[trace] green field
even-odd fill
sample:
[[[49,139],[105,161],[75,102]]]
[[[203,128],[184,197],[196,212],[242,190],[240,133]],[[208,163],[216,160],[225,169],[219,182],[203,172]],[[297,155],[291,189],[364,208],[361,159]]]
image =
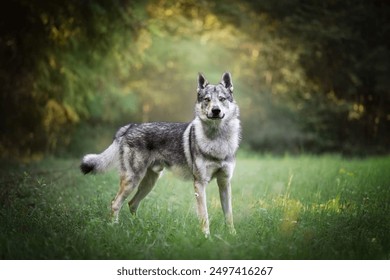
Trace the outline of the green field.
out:
[[[109,224],[110,202],[118,189],[118,176],[114,171],[103,175],[93,176],[84,176],[78,171],[78,160],[47,159],[41,162],[22,166],[1,162],[0,215],[0,259],[7,259],[390,259],[390,157],[380,157],[361,159],[347,159],[337,156],[322,156],[276,157],[240,155],[233,180],[233,206],[237,235],[231,237],[225,228],[216,185],[213,181],[207,190],[211,229],[211,239],[206,239],[200,232],[196,216],[194,194],[192,183],[178,180],[167,171],[152,192],[141,205],[137,217],[131,217],[126,204],[122,210],[120,224],[114,225]]]

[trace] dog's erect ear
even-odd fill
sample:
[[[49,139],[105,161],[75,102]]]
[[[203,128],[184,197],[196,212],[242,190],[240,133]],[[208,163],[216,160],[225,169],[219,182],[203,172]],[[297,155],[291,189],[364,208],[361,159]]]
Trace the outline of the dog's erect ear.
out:
[[[197,92],[199,93],[201,89],[204,89],[208,84],[208,82],[204,75],[202,73],[198,73],[198,85]]]
[[[233,85],[231,75],[229,72],[225,72],[222,76],[221,82],[220,83],[225,86],[225,88],[229,89],[232,94],[233,90]]]

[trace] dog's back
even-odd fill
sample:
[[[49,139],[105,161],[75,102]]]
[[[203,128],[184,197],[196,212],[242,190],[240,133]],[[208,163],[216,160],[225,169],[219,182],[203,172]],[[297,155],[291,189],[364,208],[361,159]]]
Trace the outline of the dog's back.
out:
[[[90,173],[103,172],[111,167],[116,166],[121,169],[126,165],[126,161],[131,160],[133,165],[139,165],[144,163],[148,163],[154,165],[161,165],[165,167],[169,167],[178,165],[182,166],[186,165],[186,160],[183,145],[182,136],[189,123],[175,123],[153,122],[154,123],[129,124],[120,128],[117,132],[111,146],[100,155],[86,155],[82,161],[81,168],[84,174]],[[110,161],[118,161],[115,163]]]

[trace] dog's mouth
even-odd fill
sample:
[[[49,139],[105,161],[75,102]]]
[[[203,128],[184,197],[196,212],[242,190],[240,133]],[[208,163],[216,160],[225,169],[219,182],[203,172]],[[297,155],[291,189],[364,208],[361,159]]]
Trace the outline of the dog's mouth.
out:
[[[215,115],[214,114],[210,115],[207,114],[207,118],[213,120],[219,120],[224,118],[225,116],[225,114],[221,114]]]

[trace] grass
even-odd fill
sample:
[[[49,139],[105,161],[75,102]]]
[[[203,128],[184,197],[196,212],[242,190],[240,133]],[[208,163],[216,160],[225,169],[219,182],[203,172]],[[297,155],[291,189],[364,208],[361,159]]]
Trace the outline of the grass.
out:
[[[381,157],[362,159],[344,159],[337,156],[263,157],[239,156],[233,182],[233,203],[237,236],[230,236],[225,228],[216,184],[211,182],[207,192],[212,235],[211,239],[205,239],[200,232],[196,216],[194,193],[191,182],[183,182],[166,172],[150,195],[142,203],[137,217],[131,217],[126,204],[122,210],[120,224],[114,225],[109,224],[110,202],[118,189],[118,175],[114,172],[96,176],[84,176],[79,173],[77,160],[48,159],[36,164],[22,166],[1,163],[0,192],[0,259],[7,259],[390,259],[390,157]]]

